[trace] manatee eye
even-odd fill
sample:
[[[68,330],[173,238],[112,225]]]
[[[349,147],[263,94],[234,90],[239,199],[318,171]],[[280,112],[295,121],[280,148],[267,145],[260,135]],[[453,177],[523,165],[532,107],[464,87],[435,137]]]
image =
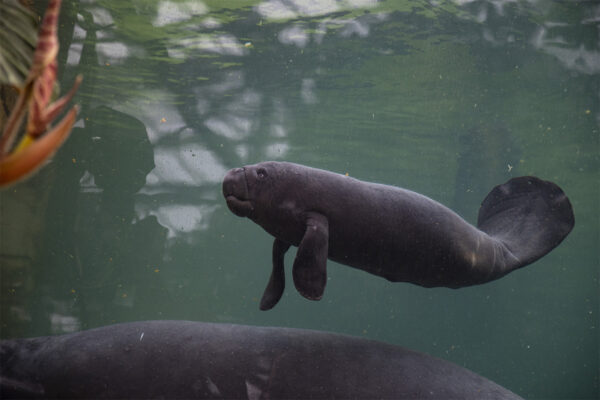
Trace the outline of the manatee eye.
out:
[[[257,177],[260,179],[265,178],[267,175],[267,173],[265,169],[263,168],[259,168],[257,171]]]

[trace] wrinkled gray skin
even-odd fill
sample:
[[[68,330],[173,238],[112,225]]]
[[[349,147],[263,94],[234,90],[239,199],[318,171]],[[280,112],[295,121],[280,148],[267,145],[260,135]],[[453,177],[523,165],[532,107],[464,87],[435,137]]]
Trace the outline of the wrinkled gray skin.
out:
[[[483,202],[479,212],[477,229],[448,208],[420,194],[396,187],[360,181],[343,175],[286,162],[264,162],[228,171],[223,182],[223,194],[231,211],[239,216],[249,218],[275,237],[272,256],[274,269],[260,304],[262,310],[271,309],[280,299],[285,286],[283,264],[284,254],[292,244],[298,248],[292,271],[296,288],[306,298],[317,300],[322,297],[326,282],[326,259],[332,260],[380,276],[394,282],[409,282],[426,287],[442,286],[456,288],[484,283],[501,277],[540,258],[559,244],[573,228],[574,218],[569,200],[557,185],[534,177],[514,178],[492,190]]]
[[[60,336],[0,341],[0,398],[109,398],[113,399],[156,398],[220,399],[352,399],[519,399],[515,394],[476,374],[454,364],[396,346],[348,336],[299,329],[258,327],[179,321],[150,321],[121,324]]]

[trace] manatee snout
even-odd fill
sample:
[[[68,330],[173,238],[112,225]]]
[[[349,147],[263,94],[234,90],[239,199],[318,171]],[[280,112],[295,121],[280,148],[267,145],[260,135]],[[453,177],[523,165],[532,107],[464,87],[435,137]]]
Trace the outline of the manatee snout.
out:
[[[224,178],[222,188],[225,199],[230,210],[236,215],[242,217],[246,217],[253,211],[253,207],[248,197],[248,187],[245,174],[245,168],[234,168],[227,172]]]
[[[248,195],[247,190],[247,185],[245,177],[245,173],[244,168],[234,168],[227,172],[224,178],[222,187],[224,196],[234,196],[240,198],[246,199]]]

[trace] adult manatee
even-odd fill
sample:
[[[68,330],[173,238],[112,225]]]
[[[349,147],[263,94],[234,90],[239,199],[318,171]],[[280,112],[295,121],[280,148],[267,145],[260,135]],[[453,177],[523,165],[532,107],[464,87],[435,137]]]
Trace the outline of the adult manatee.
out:
[[[283,265],[284,254],[292,244],[298,248],[292,271],[296,288],[306,298],[317,300],[322,297],[326,283],[326,258],[371,273],[395,282],[409,282],[426,287],[444,287],[456,288],[484,283],[501,277],[542,257],[559,244],[573,228],[574,218],[570,202],[561,189],[553,183],[529,176],[514,178],[494,188],[482,202],[476,228],[465,221],[458,215],[438,202],[411,191],[386,185],[365,182],[343,175],[287,162],[265,162],[230,170],[224,178],[222,188],[228,206],[235,215],[249,218],[275,237],[272,254],[273,267],[271,276],[260,305],[262,310],[271,309],[279,300],[285,287]]]
[[[118,398],[123,399],[146,398],[226,399],[375,399],[519,399],[517,395],[474,373],[449,362],[392,345],[343,335],[287,328],[274,328],[178,321],[151,321],[119,324],[66,335],[4,341],[0,342],[0,398]]]

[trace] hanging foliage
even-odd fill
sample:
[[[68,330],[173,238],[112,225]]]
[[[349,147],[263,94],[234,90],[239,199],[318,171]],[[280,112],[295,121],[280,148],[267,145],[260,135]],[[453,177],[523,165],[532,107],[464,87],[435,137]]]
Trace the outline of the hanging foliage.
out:
[[[77,106],[73,107],[57,125],[49,128],[52,122],[64,108],[74,95],[81,81],[81,76],[77,77],[74,86],[63,98],[52,102],[51,97],[56,81],[57,62],[56,57],[58,51],[57,26],[61,0],[50,0],[40,28],[32,63],[26,79],[22,85],[16,85],[19,89],[19,96],[0,137],[0,187],[22,180],[39,169],[48,158],[52,156],[70,134],[77,112]],[[23,119],[28,112],[28,119],[25,133],[21,135],[18,145],[13,146],[19,135]],[[8,19],[10,14],[2,14],[2,19]],[[2,2],[3,6],[13,2]],[[18,35],[18,29],[15,29],[14,35]]]

